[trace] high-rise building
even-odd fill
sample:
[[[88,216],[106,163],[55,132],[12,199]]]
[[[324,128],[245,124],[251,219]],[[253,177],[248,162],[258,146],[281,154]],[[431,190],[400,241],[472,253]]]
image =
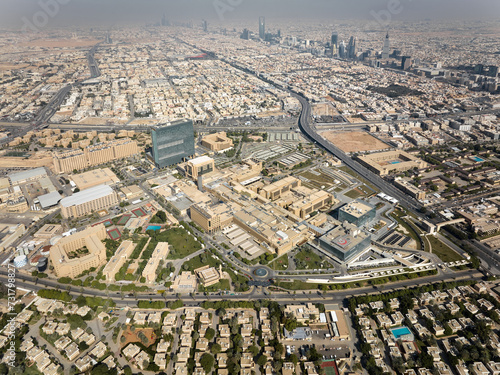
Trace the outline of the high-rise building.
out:
[[[412,60],[410,56],[404,56],[402,57],[401,68],[403,70],[408,70],[411,68],[412,64]]]
[[[208,32],[208,22],[206,20],[202,20],[202,27],[204,32]]]
[[[260,18],[259,16],[259,35],[260,39],[264,40],[265,38],[266,33],[265,28],[265,17],[261,16]]]
[[[339,33],[336,32],[332,33],[331,40],[332,56],[336,56],[338,52],[338,34]]]
[[[344,41],[342,41],[339,46],[339,57],[342,58],[346,58],[346,46]]]
[[[387,32],[384,42],[382,54],[382,59],[388,59],[390,54],[390,44],[389,33]]]
[[[152,154],[155,164],[158,168],[162,168],[180,163],[186,158],[193,156],[195,154],[194,145],[194,134],[193,121],[184,119],[173,122],[156,126],[152,128]]]
[[[244,29],[240,37],[241,39],[248,40],[249,38],[249,31],[248,29]]]
[[[356,38],[352,36],[351,35],[347,49],[347,57],[351,59],[355,59],[356,58],[357,50],[357,38]]]

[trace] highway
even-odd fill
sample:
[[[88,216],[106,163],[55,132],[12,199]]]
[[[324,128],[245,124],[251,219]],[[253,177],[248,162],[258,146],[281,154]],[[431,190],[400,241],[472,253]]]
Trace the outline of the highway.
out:
[[[309,121],[311,113],[311,107],[308,101],[303,97],[295,93],[291,94],[299,100],[302,106],[302,112],[299,118],[299,128],[306,137],[314,143],[320,146],[340,160],[351,169],[357,173],[362,177],[369,181],[383,192],[399,200],[400,204],[416,214],[421,205],[415,200],[408,196],[398,189],[351,158],[341,150],[323,138],[310,126]]]
[[[197,293],[191,296],[184,295],[182,298],[187,305],[196,306],[206,301],[241,300],[248,300],[271,299],[283,304],[293,303],[298,301],[322,301],[330,303],[340,303],[346,298],[359,295],[376,294],[397,289],[404,289],[423,284],[428,284],[446,281],[453,281],[465,279],[470,280],[481,280],[484,276],[475,270],[457,271],[452,274],[442,274],[416,279],[407,280],[381,285],[335,291],[324,292],[312,291],[311,295],[308,291],[299,291],[295,294],[287,293],[264,293],[261,288],[253,288],[250,292],[231,295],[205,295],[201,293]],[[137,296],[121,296],[121,292],[102,291],[94,289],[63,285],[54,280],[46,279],[38,279],[36,282],[34,277],[21,274],[17,274],[15,283],[16,287],[37,292],[41,289],[49,289],[68,290],[74,298],[80,295],[96,297],[110,298],[119,306],[136,306],[138,300],[163,301],[167,302],[177,300],[177,296],[173,294],[165,295],[150,293],[137,293]],[[7,284],[7,269],[0,269],[0,281]]]

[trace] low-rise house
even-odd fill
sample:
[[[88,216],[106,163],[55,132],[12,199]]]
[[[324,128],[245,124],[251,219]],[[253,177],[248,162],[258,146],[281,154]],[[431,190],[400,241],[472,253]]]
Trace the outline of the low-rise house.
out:
[[[161,322],[161,312],[153,312],[148,314],[148,323],[153,324],[158,324],[158,326]]]
[[[125,357],[130,359],[135,357],[140,351],[140,348],[136,345],[132,343],[130,344],[122,350],[122,352]]]
[[[482,362],[475,362],[470,366],[472,367],[472,371],[474,375],[490,375],[490,372]]]
[[[71,344],[66,347],[65,352],[66,355],[69,360],[72,361],[76,359],[79,356],[80,352],[78,346],[75,342],[72,342]]]
[[[242,337],[247,337],[252,335],[252,325],[250,324],[243,324],[241,327],[241,332],[240,332]]]
[[[186,363],[188,360],[190,356],[190,348],[188,347],[180,347],[177,354],[178,362],[182,363]]]
[[[221,352],[226,352],[230,347],[230,339],[226,337],[222,337],[224,338],[217,338],[216,342],[221,346]]]
[[[390,316],[393,322],[393,325],[400,325],[403,323],[404,319],[404,317],[402,313],[398,311],[398,312],[391,314],[391,316]]]
[[[136,312],[133,319],[135,324],[140,325],[146,325],[148,316],[148,313],[142,312]]]
[[[64,336],[62,337],[61,337],[57,340],[54,343],[54,347],[59,351],[61,351],[65,349],[72,341],[69,337],[65,336]]]
[[[230,337],[230,330],[228,325],[226,324],[222,324],[218,326],[219,332],[219,336],[223,338]]]
[[[389,354],[392,359],[398,358],[403,356],[402,355],[401,352],[399,348],[395,346],[396,347],[390,347],[389,350]]]
[[[150,358],[148,354],[146,352],[142,351],[140,351],[134,358],[135,361],[137,366],[138,367],[143,370],[149,365]]]
[[[54,334],[56,329],[57,329],[58,323],[50,321],[49,321],[42,327],[42,331],[46,334],[49,335]]]
[[[223,353],[218,353],[216,357],[217,363],[219,368],[227,368],[227,363],[228,359],[227,354]]]
[[[441,360],[441,350],[436,346],[428,346],[427,349],[428,354],[432,356],[434,362],[442,361]]]
[[[56,333],[61,336],[66,335],[70,332],[70,328],[71,328],[69,323],[59,323],[55,331],[55,333]]]
[[[95,346],[88,354],[96,359],[99,359],[103,357],[106,354],[107,350],[107,346],[101,341],[95,345]]]
[[[91,310],[91,308],[87,306],[81,306],[76,312],[76,314],[81,316],[82,317],[86,316]]]
[[[254,363],[252,354],[247,352],[243,352],[241,357],[240,364],[241,368],[253,369],[255,365]]]
[[[166,354],[164,353],[156,353],[154,357],[154,363],[158,366],[159,370],[165,370],[167,365]]]
[[[379,326],[384,328],[389,327],[393,325],[393,323],[389,317],[385,314],[381,313],[383,314],[377,314],[375,317],[377,321]]]
[[[455,319],[451,319],[451,320],[447,322],[448,326],[449,326],[453,333],[455,333],[462,329],[462,327],[459,322]]]
[[[75,365],[80,372],[84,372],[91,368],[92,366],[92,360],[90,356],[87,355],[83,357],[76,360]]]
[[[109,369],[115,368],[116,366],[115,360],[113,356],[114,355],[110,355],[104,359],[101,363],[103,363],[107,365]]]
[[[156,348],[157,353],[165,353],[167,352],[169,347],[170,347],[170,342],[168,342],[163,339],[161,339],[159,343],[157,345],[157,350]]]
[[[500,362],[489,361],[486,365],[486,366],[490,371],[491,375],[500,375]]]
[[[203,352],[207,351],[209,343],[209,342],[206,338],[202,337],[201,337],[197,340],[195,349]]]
[[[71,337],[75,340],[76,340],[86,332],[81,328],[79,327],[74,330],[71,331]]]
[[[440,375],[453,375],[453,374],[450,368],[444,362],[440,361],[439,362],[435,362],[434,365]]]

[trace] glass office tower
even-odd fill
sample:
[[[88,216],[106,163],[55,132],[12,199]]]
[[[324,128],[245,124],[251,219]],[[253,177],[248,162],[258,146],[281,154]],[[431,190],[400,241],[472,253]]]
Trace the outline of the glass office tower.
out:
[[[195,154],[194,145],[195,144],[193,122],[189,120],[184,119],[173,122],[156,126],[152,128],[152,153],[155,164],[158,168],[162,168],[180,163]]]

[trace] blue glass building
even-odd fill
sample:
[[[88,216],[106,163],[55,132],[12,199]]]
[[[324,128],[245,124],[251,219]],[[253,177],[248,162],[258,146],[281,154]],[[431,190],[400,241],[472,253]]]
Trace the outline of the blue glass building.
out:
[[[175,165],[182,162],[188,157],[192,157],[195,153],[194,144],[195,146],[193,121],[184,119],[156,126],[152,128],[152,155],[156,166],[159,168]]]

